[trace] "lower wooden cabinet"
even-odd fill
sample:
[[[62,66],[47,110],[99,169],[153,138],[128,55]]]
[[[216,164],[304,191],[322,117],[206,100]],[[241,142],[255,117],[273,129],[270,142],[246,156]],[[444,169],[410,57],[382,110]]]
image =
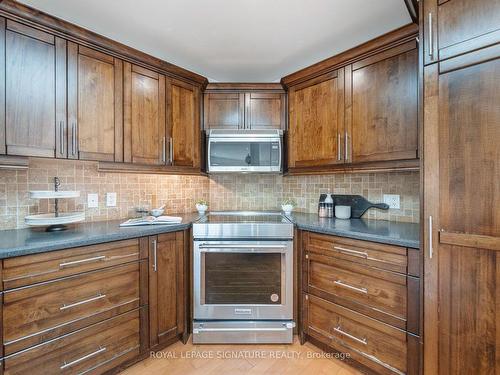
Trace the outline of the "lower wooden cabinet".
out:
[[[185,334],[186,324],[186,315],[185,310],[187,289],[185,266],[185,238],[186,232],[174,232],[150,237],[149,278],[149,298],[150,344],[151,348],[168,342],[179,335],[184,335],[183,339],[188,338]]]
[[[327,350],[346,353],[355,364],[380,374],[418,374],[420,367],[420,266],[418,250],[302,231],[302,262],[301,285],[302,295],[299,307],[302,316],[300,324],[301,341],[310,340]]]
[[[187,243],[190,231],[180,231],[153,236],[131,239],[12,258],[3,260],[2,278],[0,340],[1,358],[0,374],[19,374],[78,373],[101,374],[111,370],[115,371],[145,357],[149,350],[159,350],[179,339],[187,340]]]

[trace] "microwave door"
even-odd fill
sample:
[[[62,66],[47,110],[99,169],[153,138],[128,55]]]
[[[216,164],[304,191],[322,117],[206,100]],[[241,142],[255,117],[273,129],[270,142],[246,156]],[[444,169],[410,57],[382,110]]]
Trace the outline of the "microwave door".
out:
[[[271,171],[272,159],[276,159],[272,154],[273,143],[266,140],[238,140],[233,139],[229,140],[211,140],[209,143],[209,171],[229,172],[234,171]]]

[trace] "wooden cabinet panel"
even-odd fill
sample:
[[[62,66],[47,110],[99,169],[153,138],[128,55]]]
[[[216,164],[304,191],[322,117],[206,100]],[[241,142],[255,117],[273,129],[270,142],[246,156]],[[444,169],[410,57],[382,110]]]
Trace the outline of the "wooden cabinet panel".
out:
[[[10,354],[100,321],[133,309],[139,307],[139,263],[136,262],[61,279],[46,283],[36,284],[29,287],[11,290],[4,293],[3,308],[3,332],[5,353]]]
[[[66,42],[49,34],[13,21],[7,20],[5,35],[5,124],[6,152],[10,155],[52,157],[66,157],[66,55]]]
[[[412,159],[417,158],[418,140],[417,112],[418,108],[418,52],[416,42],[413,41],[360,61],[352,65],[352,75],[346,79],[352,79],[352,104],[349,119],[351,123],[347,125],[351,146],[349,158],[352,163]]]
[[[325,256],[310,253],[306,255],[307,267],[307,290],[311,293],[319,295],[338,304],[363,313],[402,329],[406,329],[407,309],[407,293],[406,276],[362,265]]]
[[[500,152],[498,146],[500,138],[500,93],[498,89],[500,81],[500,44],[427,66],[424,73],[424,147],[425,151],[424,178],[425,185],[424,198],[425,299],[426,303],[424,312],[425,326],[424,365],[426,373],[444,374],[495,373],[500,356],[500,344],[498,307],[500,303],[500,211]]]
[[[184,245],[184,232],[176,232],[150,237],[150,270],[149,293],[150,319],[150,343],[151,347],[159,345],[180,334],[184,333],[185,327],[185,308],[184,293],[186,293],[185,277],[184,268],[185,264]]]
[[[423,31],[424,41],[424,58],[426,64],[445,59],[478,49],[493,45],[500,42],[500,23],[499,19],[500,9],[500,2],[496,0],[483,0],[479,1],[461,0],[424,0],[424,27]]]
[[[246,114],[245,119],[245,128],[250,129],[285,129],[285,95],[278,93],[252,93],[245,93],[245,110]]]
[[[169,138],[170,155],[168,159],[171,164],[177,166],[196,167],[200,167],[200,131],[199,90],[198,88],[180,81],[169,79],[167,82],[167,123]]]
[[[307,334],[343,353],[349,353],[352,358],[366,365],[376,372],[386,374],[396,374],[407,373],[407,336],[405,332],[320,298],[308,294],[304,298],[305,320],[305,329]]]
[[[165,76],[144,68],[125,62],[124,67],[124,161],[133,163],[151,165],[161,165],[166,163],[166,152],[165,83]]]
[[[204,95],[204,125],[205,129],[217,128],[222,129],[244,129],[244,93],[209,93]]]
[[[140,339],[140,310],[136,309],[130,312],[80,330],[31,348],[9,357],[5,361],[4,374],[74,374],[78,373],[101,374],[139,355]]]
[[[122,86],[123,66],[122,61],[111,56],[70,42],[68,46],[68,120],[69,128],[68,157],[83,160],[114,161],[122,161],[122,134],[123,130],[122,115]]]
[[[139,246],[139,239],[131,239],[74,248],[58,251],[4,259],[3,266],[2,278],[4,290],[21,287],[69,276],[84,272],[96,270],[129,262],[136,261],[140,259],[147,258],[147,246]]]
[[[340,69],[333,72],[311,80],[291,88],[289,92],[289,154],[288,162],[290,167],[321,166],[344,163],[341,148],[344,118],[344,70]]]

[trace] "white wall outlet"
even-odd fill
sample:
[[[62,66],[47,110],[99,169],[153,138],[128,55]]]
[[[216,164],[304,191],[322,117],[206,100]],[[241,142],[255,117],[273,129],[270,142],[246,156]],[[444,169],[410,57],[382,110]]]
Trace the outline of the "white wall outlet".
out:
[[[389,208],[398,209],[400,209],[400,195],[392,194],[384,194],[383,197],[383,202],[389,205]]]
[[[98,208],[98,194],[96,193],[91,193],[87,195],[87,207],[90,208]]]
[[[117,202],[117,196],[116,192],[108,192],[106,195],[106,206],[109,207],[115,207]]]

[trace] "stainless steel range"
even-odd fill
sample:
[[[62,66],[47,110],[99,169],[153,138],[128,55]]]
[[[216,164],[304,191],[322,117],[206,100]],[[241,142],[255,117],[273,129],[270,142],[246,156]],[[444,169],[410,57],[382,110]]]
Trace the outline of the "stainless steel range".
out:
[[[277,212],[212,212],[193,224],[194,250],[193,264],[194,294],[193,343],[292,343],[294,323],[293,319],[293,224],[284,216]]]

